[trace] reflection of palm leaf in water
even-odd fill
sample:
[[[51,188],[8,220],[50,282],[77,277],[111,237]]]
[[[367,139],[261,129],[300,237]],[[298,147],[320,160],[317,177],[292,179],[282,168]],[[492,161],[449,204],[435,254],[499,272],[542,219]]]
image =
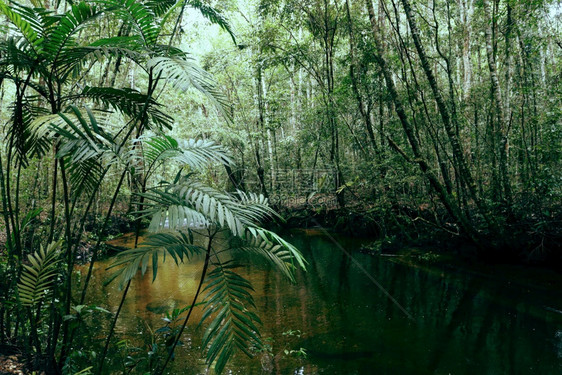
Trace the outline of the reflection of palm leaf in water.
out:
[[[57,264],[59,260],[57,258],[57,251],[61,241],[50,243],[45,249],[42,245],[40,250],[28,255],[28,260],[31,265],[23,265],[24,269],[22,271],[18,285],[18,291],[20,302],[25,306],[31,306],[43,299],[53,283],[57,274]]]

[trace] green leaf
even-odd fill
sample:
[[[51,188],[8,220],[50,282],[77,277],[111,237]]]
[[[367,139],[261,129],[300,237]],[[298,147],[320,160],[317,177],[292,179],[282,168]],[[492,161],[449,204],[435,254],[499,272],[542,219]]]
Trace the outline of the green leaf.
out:
[[[214,364],[215,371],[220,374],[228,361],[237,348],[247,355],[251,355],[247,348],[251,345],[262,346],[257,326],[260,322],[256,315],[248,309],[256,307],[251,294],[252,288],[250,283],[234,271],[238,266],[231,262],[216,264],[214,269],[208,273],[204,290],[206,302],[200,325],[212,317],[212,319],[203,336],[203,347],[207,348],[207,365]]]
[[[51,242],[45,249],[41,244],[40,250],[28,255],[28,260],[31,265],[24,265],[18,284],[18,296],[20,301],[23,306],[32,306],[42,300],[46,296],[46,292],[50,289],[57,275],[58,251],[61,241]]]

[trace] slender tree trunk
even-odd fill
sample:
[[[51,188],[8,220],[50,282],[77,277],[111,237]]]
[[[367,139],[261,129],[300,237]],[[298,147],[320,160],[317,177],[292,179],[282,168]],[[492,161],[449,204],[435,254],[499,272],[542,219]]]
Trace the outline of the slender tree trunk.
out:
[[[491,83],[492,96],[495,104],[494,109],[496,125],[493,136],[498,143],[500,184],[501,183],[506,203],[509,208],[511,206],[512,200],[510,181],[507,162],[508,132],[509,131],[505,116],[505,112],[503,106],[502,94],[496,67],[496,61],[494,49],[493,31],[492,27],[494,18],[491,13],[489,0],[483,0],[483,5],[486,18],[485,36],[486,40],[486,51]]]
[[[357,67],[358,65],[355,57],[354,38],[354,34],[352,20],[350,12],[350,7],[349,0],[346,0],[346,9],[348,25],[350,56],[351,61],[350,68],[350,76],[352,84],[352,88],[355,95],[359,111],[364,122],[371,144],[376,155],[379,156],[379,152],[371,118],[370,112],[364,102],[364,98],[359,91],[359,83],[356,74]]]
[[[371,0],[366,0],[368,12],[375,44],[375,52],[374,57],[381,70],[388,90],[391,98],[394,104],[394,108],[405,132],[416,162],[421,170],[428,179],[430,184],[451,216],[457,220],[464,231],[474,242],[479,243],[478,235],[471,224],[461,211],[452,197],[445,188],[439,181],[423,157],[418,140],[415,136],[415,132],[413,127],[410,123],[396,89],[387,63],[383,56],[383,49],[380,36],[380,32]],[[406,154],[402,153],[403,156],[407,158]]]
[[[458,165],[457,168],[460,176],[467,184],[472,198],[485,215],[485,212],[476,191],[476,186],[474,180],[465,160],[464,154],[459,140],[457,134],[455,125],[439,88],[424,47],[421,41],[420,33],[409,0],[401,0],[410,28],[412,38],[420,59],[421,64],[432,91],[435,101],[449,140],[455,161]]]

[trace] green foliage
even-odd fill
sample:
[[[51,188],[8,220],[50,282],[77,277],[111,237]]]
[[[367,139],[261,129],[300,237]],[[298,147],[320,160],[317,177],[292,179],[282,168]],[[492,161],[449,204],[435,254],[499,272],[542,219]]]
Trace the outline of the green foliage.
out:
[[[193,239],[192,234],[188,231],[187,233],[179,232],[177,234],[167,233],[156,233],[149,236],[139,247],[121,252],[113,263],[110,268],[121,267],[108,279],[107,284],[119,276],[119,284],[122,288],[127,282],[133,278],[140,268],[142,276],[144,275],[151,260],[152,265],[153,281],[157,275],[160,256],[165,260],[167,255],[171,257],[177,265],[197,253],[201,253],[204,249],[193,244]]]
[[[155,75],[167,80],[171,85],[179,90],[184,91],[193,87],[207,96],[218,108],[225,119],[229,120],[231,116],[228,110],[230,104],[228,100],[208,73],[198,67],[193,60],[186,56],[171,56],[169,57],[155,57],[147,62],[147,68],[152,70]]]
[[[119,89],[110,87],[89,87],[87,85],[78,97],[90,99],[96,104],[100,104],[106,107],[111,107],[125,115],[131,118],[140,118],[144,113],[148,113],[153,124],[159,129],[171,129],[173,121],[172,117],[162,111],[162,106],[153,98],[132,89],[123,88]]]
[[[214,269],[208,273],[207,282],[205,289],[206,293],[204,297],[207,301],[201,321],[213,318],[203,336],[203,347],[208,347],[207,354],[207,361],[208,365],[215,363],[214,367],[217,374],[222,372],[228,360],[237,349],[251,357],[250,346],[262,347],[257,325],[262,323],[252,310],[255,306],[251,293],[253,289],[250,283],[234,271],[239,266],[231,261],[216,264]]]
[[[231,164],[230,159],[222,147],[209,140],[200,140],[190,139],[180,142],[169,136],[164,135],[157,137],[146,137],[139,139],[143,145],[143,155],[147,177],[161,163],[167,162],[171,161],[194,170],[200,170],[207,166],[209,162],[213,162],[225,164]]]
[[[57,264],[59,261],[58,257],[59,255],[58,251],[62,241],[51,242],[45,249],[41,244],[40,250],[28,255],[28,259],[29,265],[24,264],[23,269],[18,284],[18,296],[19,300],[23,306],[32,306],[40,302],[46,297],[47,293],[55,281],[58,273]]]
[[[143,196],[153,202],[147,204],[146,214],[153,216],[149,228],[154,231],[169,228],[179,229],[191,223],[201,225],[210,222],[229,229],[235,235],[239,236],[244,234],[246,228],[272,215],[272,210],[264,204],[254,204],[248,200],[240,199],[236,195],[223,192],[198,181],[191,176],[183,178],[176,183],[167,185],[165,190],[161,189],[153,189]]]
[[[273,232],[261,228],[249,227],[245,235],[242,239],[237,238],[232,241],[232,250],[246,252],[258,255],[262,257],[283,273],[294,283],[294,272],[297,268],[306,269],[306,262],[298,250],[292,245]]]

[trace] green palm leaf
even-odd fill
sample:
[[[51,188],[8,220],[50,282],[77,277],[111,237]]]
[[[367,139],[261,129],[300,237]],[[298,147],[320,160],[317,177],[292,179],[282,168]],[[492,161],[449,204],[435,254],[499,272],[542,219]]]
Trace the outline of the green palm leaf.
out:
[[[209,140],[197,140],[193,139],[183,140],[177,140],[169,136],[163,135],[164,136],[144,137],[138,140],[143,143],[143,155],[146,166],[146,172],[148,176],[159,163],[173,161],[177,163],[181,166],[187,166],[192,169],[199,170],[208,166],[210,162],[215,162],[229,165],[231,161],[222,147]]]
[[[306,271],[306,262],[299,250],[289,243],[273,232],[260,228],[255,227],[253,228],[248,228],[244,237],[240,238],[233,238],[231,241],[231,250],[246,252],[258,255],[268,261],[279,270],[293,282],[295,282],[295,278],[294,271],[299,267]]]
[[[120,89],[104,87],[90,87],[86,86],[80,95],[69,97],[68,100],[75,100],[78,98],[87,98],[94,101],[95,103],[102,104],[107,107],[112,107],[122,113],[132,118],[138,118],[146,111],[154,124],[161,128],[172,129],[173,118],[163,112],[159,109],[160,105],[152,98],[135,90],[124,88]]]
[[[154,232],[165,230],[181,230],[191,227],[206,227],[209,223],[207,217],[200,212],[191,207],[185,205],[183,200],[172,194],[162,191],[154,190],[148,193],[140,194],[149,201],[145,203],[146,209],[141,214],[143,216],[151,216],[151,221],[148,230]]]
[[[159,260],[161,256],[165,262],[166,256],[170,256],[176,264],[180,263],[194,255],[203,252],[205,249],[193,244],[193,237],[189,231],[175,234],[169,233],[159,233],[150,235],[138,248],[130,249],[119,253],[109,268],[119,268],[109,279],[106,283],[111,282],[119,277],[119,286],[122,287],[138,273],[139,269],[144,276],[150,261],[152,268],[154,281],[157,275]]]
[[[40,250],[28,255],[28,259],[29,265],[24,264],[23,269],[18,284],[18,294],[20,302],[25,306],[31,306],[37,303],[43,299],[55,280],[57,273],[58,253],[57,251],[61,243],[60,241],[50,243],[45,249],[41,244]]]
[[[155,15],[150,8],[142,3],[135,0],[113,0],[108,1],[101,1],[109,7],[114,9],[117,16],[124,20],[127,20],[138,32],[141,37],[145,47],[151,47],[156,43],[159,33],[159,28],[154,24]]]
[[[231,37],[234,43],[236,44],[236,37],[232,29],[230,24],[227,19],[217,8],[210,6],[206,4],[200,0],[187,0],[186,4],[192,8],[199,10],[203,16],[213,23],[216,24],[228,33]]]
[[[265,219],[274,217],[275,213],[267,204],[267,200],[260,195],[240,193],[232,194],[225,193],[198,181],[191,176],[187,176],[177,183],[167,185],[165,190],[155,188],[143,195],[149,202],[146,210],[141,214],[153,217],[149,228],[154,231],[163,230],[169,227],[180,228],[192,222],[190,220],[184,221],[184,212],[178,207],[184,207],[188,213],[197,212],[207,221],[228,229],[236,236],[245,236],[246,228],[254,228]],[[193,220],[194,225],[202,222],[199,220]]]
[[[64,61],[63,55],[66,50],[76,46],[76,42],[73,40],[73,36],[80,30],[86,26],[89,22],[104,14],[103,10],[99,9],[94,5],[83,2],[70,5],[71,7],[58,21],[56,25],[49,34],[48,42],[46,43],[45,48],[49,58],[53,63],[55,68],[61,68],[57,63],[59,60]]]
[[[207,285],[204,290],[206,294],[203,298],[206,302],[201,322],[213,318],[205,331],[202,347],[207,348],[207,361],[208,365],[215,363],[214,367],[216,372],[220,374],[231,356],[238,350],[252,357],[249,347],[254,346],[261,347],[262,345],[257,326],[262,323],[253,310],[255,306],[251,293],[253,289],[248,281],[234,271],[239,266],[231,262],[216,264],[214,269],[208,273],[206,281]]]
[[[42,45],[44,39],[39,36],[36,30],[37,27],[25,19],[20,14],[0,0],[0,12],[5,15],[12,24],[17,27],[27,44],[34,52],[35,56],[39,56],[41,54],[43,46]]]
[[[230,111],[226,110],[229,106],[229,101],[217,86],[215,82],[210,75],[195,64],[194,60],[186,56],[172,56],[168,57],[155,57],[149,60],[147,64],[148,69],[152,69],[156,76],[161,75],[162,78],[167,80],[174,87],[180,90],[185,91],[193,87],[207,96],[215,105],[226,119],[230,121]]]
[[[64,58],[59,60],[57,72],[65,79],[70,74],[89,60],[94,60],[98,62],[102,62],[109,57],[123,57],[131,60],[140,65],[145,59],[146,55],[143,50],[142,45],[142,38],[136,36],[122,37],[102,38],[86,46],[75,46],[64,51]]]

